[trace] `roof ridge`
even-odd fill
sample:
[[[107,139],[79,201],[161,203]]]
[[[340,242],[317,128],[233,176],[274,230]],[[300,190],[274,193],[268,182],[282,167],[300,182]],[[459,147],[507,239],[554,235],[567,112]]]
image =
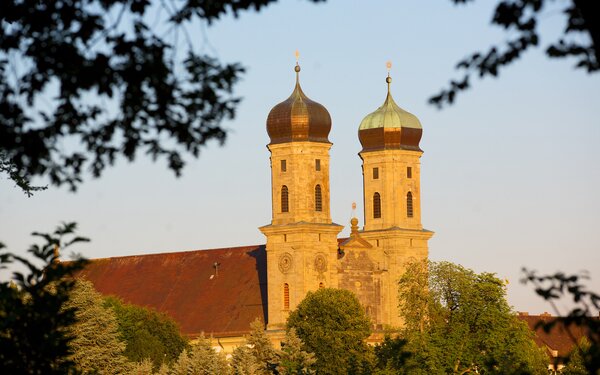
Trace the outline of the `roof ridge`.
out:
[[[256,245],[249,245],[230,247],[215,248],[203,249],[183,250],[175,251],[171,252],[167,251],[156,253],[147,253],[127,255],[113,256],[109,257],[95,258],[88,259],[91,261],[111,259],[131,258],[136,257],[158,256],[167,255],[177,254],[190,253],[204,251],[208,251],[239,250],[244,249],[255,248],[265,246],[265,244],[258,244]]]

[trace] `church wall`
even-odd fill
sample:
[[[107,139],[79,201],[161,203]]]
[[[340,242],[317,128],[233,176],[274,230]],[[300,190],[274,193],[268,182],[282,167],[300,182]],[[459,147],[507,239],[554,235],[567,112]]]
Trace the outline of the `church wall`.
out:
[[[363,160],[363,182],[365,230],[375,230],[395,227],[413,229],[422,229],[421,220],[420,193],[420,163],[419,159],[422,153],[417,151],[395,150],[381,150],[377,151],[360,152],[360,156]],[[374,217],[374,203],[373,198],[375,193],[380,193],[381,211],[381,218]],[[407,195],[410,191],[413,198],[412,217],[407,217]],[[374,178],[373,168],[377,168],[378,178]],[[408,177],[408,168],[410,168],[410,177]]]

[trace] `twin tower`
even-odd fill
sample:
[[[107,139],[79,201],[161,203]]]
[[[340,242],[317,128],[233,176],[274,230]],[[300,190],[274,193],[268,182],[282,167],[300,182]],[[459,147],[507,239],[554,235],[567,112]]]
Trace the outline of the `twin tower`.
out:
[[[331,117],[324,106],[309,99],[301,89],[299,81],[300,66],[296,64],[296,85],[290,97],[273,108],[268,115],[267,128],[270,141],[267,147],[271,153],[272,222],[259,230],[267,237],[266,251],[267,257],[268,330],[277,330],[283,328],[289,313],[300,303],[307,293],[324,287],[348,289],[356,294],[377,331],[402,326],[398,311],[398,281],[404,271],[407,262],[427,258],[428,250],[427,242],[434,232],[423,229],[421,222],[420,187],[420,166],[422,126],[416,116],[400,108],[394,101],[390,92],[391,76],[386,77],[387,95],[383,105],[362,120],[358,132],[362,150],[359,154],[363,162],[364,228],[359,231],[357,218],[351,219],[351,236],[346,239],[337,239],[343,227],[332,222],[330,211],[329,151],[332,145],[328,138],[331,127]]]

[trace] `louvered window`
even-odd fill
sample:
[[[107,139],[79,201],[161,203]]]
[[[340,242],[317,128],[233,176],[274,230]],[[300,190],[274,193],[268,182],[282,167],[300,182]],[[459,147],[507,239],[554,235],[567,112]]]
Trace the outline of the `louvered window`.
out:
[[[316,185],[315,188],[315,210],[318,211],[322,211],[322,196],[321,187],[320,185]]]
[[[412,218],[413,216],[413,197],[411,192],[408,192],[407,195],[406,200],[407,198],[407,217]]]
[[[284,310],[289,310],[289,285],[286,283],[284,283],[284,298],[283,305]]]
[[[287,186],[283,185],[281,191],[281,212],[289,212],[288,192],[288,190]]]
[[[380,194],[376,192],[373,196],[373,217],[376,218],[381,218],[381,201]]]

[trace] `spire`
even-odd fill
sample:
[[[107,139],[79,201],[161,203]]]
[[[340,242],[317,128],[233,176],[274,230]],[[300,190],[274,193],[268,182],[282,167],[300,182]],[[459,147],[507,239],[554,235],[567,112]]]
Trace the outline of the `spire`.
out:
[[[325,107],[320,104],[309,99],[304,93],[299,82],[299,73],[301,69],[298,62],[299,58],[299,52],[295,51],[296,63],[294,69],[296,73],[296,84],[290,96],[284,101],[278,104],[271,110],[267,119],[267,131],[271,140],[271,144],[302,141],[322,142],[329,143],[328,136],[331,126],[331,119],[329,114]]]
[[[386,65],[388,71],[386,79],[387,87],[387,91],[385,100],[383,104],[373,112],[364,117],[359,126],[359,138],[363,147],[363,151],[372,151],[386,149],[402,149],[420,151],[419,144],[422,133],[422,127],[417,117],[399,107],[395,102],[391,93],[391,85],[392,79],[390,75],[392,64],[389,60]]]

